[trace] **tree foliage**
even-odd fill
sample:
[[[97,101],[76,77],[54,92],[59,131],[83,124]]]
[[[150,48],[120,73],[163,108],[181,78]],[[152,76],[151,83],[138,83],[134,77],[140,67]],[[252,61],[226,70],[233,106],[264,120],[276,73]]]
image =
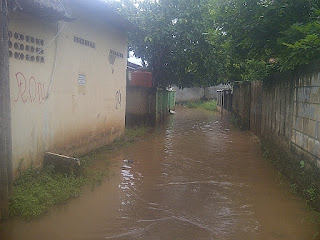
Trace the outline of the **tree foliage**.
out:
[[[174,83],[183,86],[206,86],[221,82],[251,80],[262,80],[275,71],[281,71],[292,70],[301,65],[306,64],[320,56],[320,21],[319,0],[152,0],[138,1],[122,0],[114,5],[118,10],[143,30],[143,33],[135,33],[130,36],[131,41],[130,48],[147,63],[148,67],[152,72],[156,83],[161,86],[167,86]]]
[[[279,45],[283,46],[283,50],[279,56],[279,60],[278,65],[280,71],[287,70],[293,70],[298,66],[310,63],[312,60],[320,58],[320,22],[318,17],[320,13],[319,11],[315,11],[315,16],[312,21],[304,24],[298,23],[294,24],[288,29],[282,33],[282,37],[278,39]]]
[[[148,0],[135,2],[133,1],[123,1],[117,4],[116,8],[143,31],[130,34],[130,50],[133,50],[137,57],[141,57],[153,74],[154,81],[160,86],[167,86],[171,84],[176,84],[180,86],[205,86],[215,84],[218,80],[220,62],[215,52],[216,51],[207,40],[206,33],[210,23],[208,4],[206,0],[160,0],[156,1]]]
[[[214,22],[212,28],[214,32],[224,32],[225,43],[228,43],[228,53],[231,57],[232,61],[227,66],[227,72],[232,73],[231,77],[235,80],[261,80],[274,71],[283,71],[296,68],[299,65],[307,63],[311,60],[316,58],[319,51],[319,27],[318,18],[314,18],[314,10],[318,8],[319,0],[211,0],[211,15]]]

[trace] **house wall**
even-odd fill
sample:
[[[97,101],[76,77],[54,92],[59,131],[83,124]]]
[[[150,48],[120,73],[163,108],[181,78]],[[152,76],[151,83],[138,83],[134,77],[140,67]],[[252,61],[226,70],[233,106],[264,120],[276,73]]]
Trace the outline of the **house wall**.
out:
[[[72,22],[49,23],[23,14],[12,13],[10,20],[10,29],[13,34],[11,40],[13,46],[10,50],[14,53],[10,60],[10,72],[12,119],[13,163],[14,175],[17,176],[20,167],[25,168],[31,165],[36,166],[41,165],[45,151],[49,151],[72,156],[80,155],[109,143],[124,132],[125,122],[126,74],[127,39],[125,35],[91,17],[82,17],[88,14],[72,8],[76,20]],[[48,45],[43,52],[44,64],[25,60],[27,54],[34,55],[26,50],[26,46],[42,47],[26,42],[26,36],[30,36],[44,40],[44,46]],[[93,48],[73,41],[75,36],[95,44]],[[17,59],[13,56],[15,52],[24,53],[24,60]],[[14,48],[14,43],[21,43],[25,46],[23,51]],[[24,34],[24,40],[15,40],[14,33]],[[85,84],[79,84],[79,74],[85,75],[86,80]],[[110,49],[115,53],[121,53],[123,57],[110,55]],[[55,40],[50,43],[62,26],[63,29]]]
[[[138,86],[129,86],[127,87],[126,110],[126,124],[129,125],[135,125],[151,123],[155,110],[152,110],[152,101],[153,103],[155,97],[153,95],[151,88],[144,87]]]

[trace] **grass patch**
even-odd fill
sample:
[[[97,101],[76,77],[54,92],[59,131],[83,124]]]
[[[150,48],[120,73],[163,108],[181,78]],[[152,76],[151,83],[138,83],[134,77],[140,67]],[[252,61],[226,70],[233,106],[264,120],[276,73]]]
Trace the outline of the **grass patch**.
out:
[[[128,128],[126,129],[125,134],[126,141],[135,141],[140,138],[144,136],[147,132],[147,131],[151,129],[148,128],[143,126],[136,126],[138,127],[134,127]]]
[[[10,199],[9,205],[10,217],[20,217],[26,220],[29,220],[40,216],[49,211],[52,206],[65,203],[69,199],[79,196],[83,187],[86,186],[91,186],[92,189],[101,184],[104,179],[108,176],[108,167],[110,163],[108,155],[120,149],[129,145],[138,140],[148,132],[148,128],[141,126],[126,129],[124,137],[117,139],[112,143],[98,150],[85,155],[80,158],[81,164],[81,172],[80,176],[67,176],[62,174],[58,174],[53,171],[53,167],[47,167],[42,170],[31,168],[21,174],[19,178],[14,181],[13,190]],[[103,160],[97,168],[92,165],[99,160]]]
[[[187,105],[188,108],[195,108],[211,111],[216,111],[217,109],[217,102],[214,100],[207,101],[201,100],[197,101],[191,102],[190,101]]]
[[[9,206],[11,216],[19,216],[25,219],[30,219],[41,215],[54,205],[63,203],[68,199],[78,196],[84,183],[84,177],[64,176],[60,174],[55,174],[52,167],[48,167],[39,172],[34,169],[29,169],[14,183],[12,197],[11,195]]]

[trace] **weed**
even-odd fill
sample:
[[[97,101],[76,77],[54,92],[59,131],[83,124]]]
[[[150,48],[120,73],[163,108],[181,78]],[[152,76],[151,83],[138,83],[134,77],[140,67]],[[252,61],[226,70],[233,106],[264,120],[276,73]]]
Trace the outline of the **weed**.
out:
[[[83,184],[83,177],[65,176],[59,174],[55,174],[52,167],[47,167],[40,172],[34,169],[28,169],[18,180],[14,182],[13,192],[10,199],[9,207],[11,216],[20,216],[25,219],[29,219],[40,216],[42,214],[48,211],[50,207],[56,204],[60,204],[64,202],[68,199],[79,195],[81,187]]]
[[[200,100],[200,101],[189,102],[187,105],[188,108],[198,108],[210,111],[216,111],[217,109],[217,102],[215,100],[207,101]]]
[[[309,202],[313,202],[315,201],[317,196],[317,192],[315,191],[317,191],[315,187],[310,187],[308,188],[303,190],[306,197],[306,201]]]
[[[139,126],[135,127],[127,128],[125,132],[125,137],[132,139],[133,139],[144,136],[148,129],[144,126]]]
[[[24,158],[22,158],[19,160],[18,169],[19,175],[21,178],[22,172],[22,165],[23,167]]]

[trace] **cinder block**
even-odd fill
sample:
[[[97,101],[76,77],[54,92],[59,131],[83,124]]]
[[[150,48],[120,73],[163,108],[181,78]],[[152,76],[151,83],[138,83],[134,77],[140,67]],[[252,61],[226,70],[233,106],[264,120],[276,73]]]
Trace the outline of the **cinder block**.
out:
[[[310,136],[314,138],[316,138],[317,133],[318,134],[316,130],[316,121],[312,120],[308,120],[308,123],[306,127],[307,129],[306,133]]]
[[[296,135],[296,130],[293,129],[292,131],[291,142],[296,144],[296,137],[297,133]]]
[[[320,72],[317,72],[319,73],[314,74],[312,79],[311,82],[312,86],[320,86]]]
[[[312,105],[314,106],[314,120],[319,121],[320,121],[320,104],[316,104]]]
[[[302,118],[302,131],[303,133],[307,133],[308,131],[309,119],[305,118]]]
[[[312,87],[310,93],[310,102],[312,103],[319,104],[320,102],[320,87]]]
[[[297,101],[299,102],[303,102],[303,87],[299,87],[298,89],[297,87]]]
[[[301,125],[302,127],[301,122],[301,118],[299,117],[294,117],[294,123],[293,124],[295,125],[293,125],[296,130],[302,131]]]
[[[298,147],[303,147],[303,137],[301,132],[296,131],[296,145],[300,146]]]
[[[314,73],[313,75],[312,73],[311,80],[311,85],[314,86],[316,81],[317,81],[318,73]]]
[[[309,138],[306,134],[302,134],[303,143],[302,148],[307,151],[308,151],[308,146]]]
[[[309,74],[305,77],[304,82],[304,86],[311,86],[312,78],[312,74]]]
[[[302,117],[307,118],[309,117],[310,107],[310,105],[308,103],[300,102],[298,104],[298,116]]]
[[[315,139],[310,137],[308,139],[307,147],[307,151],[312,154],[314,154],[315,148]]]
[[[309,87],[304,87],[303,94],[303,98],[304,102],[310,102],[311,90],[313,88]]]
[[[315,117],[315,106],[317,105],[313,104],[309,104],[309,113],[308,118],[313,119],[311,120],[316,120]]]
[[[320,141],[319,140],[315,140],[314,147],[314,155],[319,158],[320,158]]]

